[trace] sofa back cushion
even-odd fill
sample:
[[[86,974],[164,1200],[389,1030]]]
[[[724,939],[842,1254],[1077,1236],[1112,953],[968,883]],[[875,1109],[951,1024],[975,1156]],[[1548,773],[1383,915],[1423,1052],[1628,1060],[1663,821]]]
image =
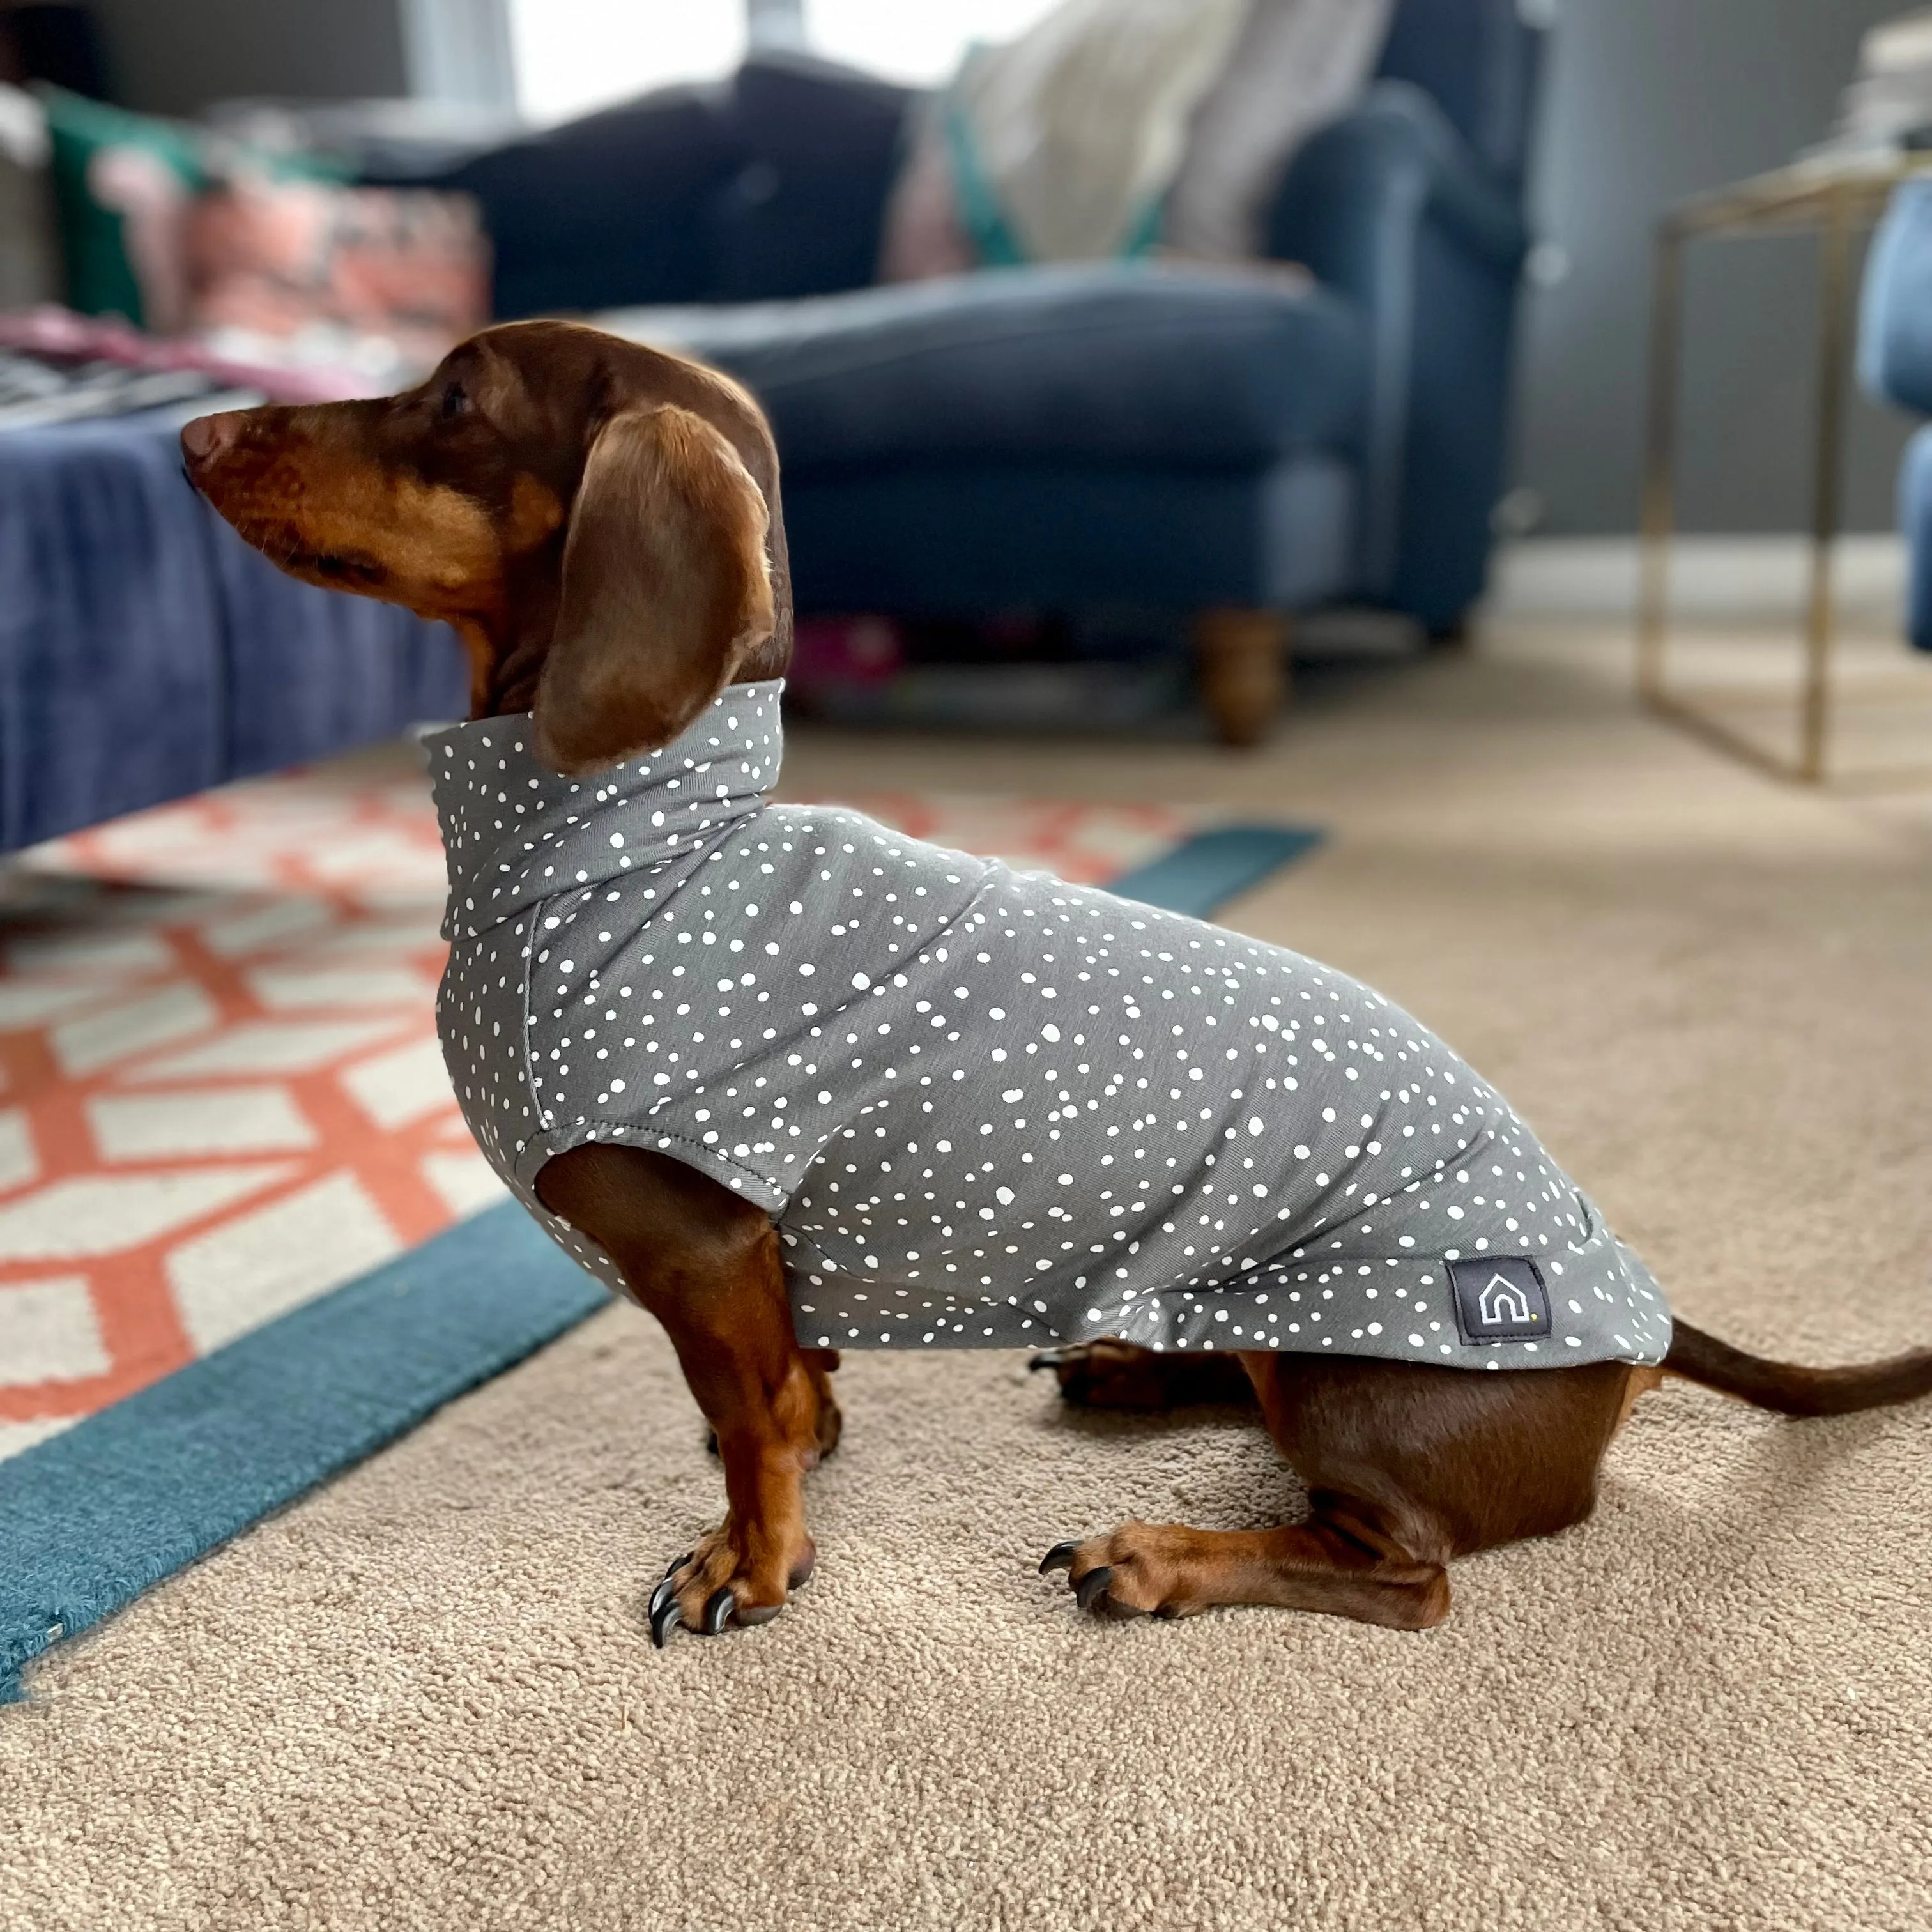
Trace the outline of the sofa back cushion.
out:
[[[749,61],[732,80],[715,86],[668,88],[473,158],[439,179],[477,197],[495,250],[494,310],[498,318],[631,306],[790,297],[869,284],[910,92],[805,56],[764,56]]]
[[[668,88],[478,156],[441,178],[480,200],[496,253],[495,312],[502,319],[543,312],[790,297],[862,286],[873,282],[886,200],[905,145],[914,92],[801,55],[761,54],[717,86]],[[1520,179],[1526,161],[1540,34],[1531,23],[1549,0],[1396,0],[1379,75],[1409,80],[1432,95],[1480,156],[1505,179]]]
[[[711,261],[710,299],[729,301],[786,298],[860,287],[873,281],[886,205],[902,148],[912,91],[805,56],[774,55],[748,61],[730,85],[725,116],[742,160],[712,200],[706,220]]]
[[[498,319],[634,304],[706,299],[710,280],[706,215],[712,198],[742,163],[739,148],[722,115],[718,88],[669,88],[476,156],[442,178],[441,184],[470,192],[480,203],[494,253],[494,309]]]

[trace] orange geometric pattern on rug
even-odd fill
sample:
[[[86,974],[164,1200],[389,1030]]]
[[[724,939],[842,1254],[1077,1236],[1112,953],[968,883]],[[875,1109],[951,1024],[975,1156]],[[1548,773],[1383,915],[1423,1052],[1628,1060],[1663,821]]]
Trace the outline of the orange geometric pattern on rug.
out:
[[[0,934],[0,1457],[16,1451],[503,1197],[456,1112],[435,1040],[433,1001],[445,952],[437,933],[445,890],[442,848],[418,760],[402,746],[229,788],[59,840],[26,855]],[[841,797],[911,834],[1097,883],[1151,857],[1196,828],[1198,817],[1168,808],[857,792]]]

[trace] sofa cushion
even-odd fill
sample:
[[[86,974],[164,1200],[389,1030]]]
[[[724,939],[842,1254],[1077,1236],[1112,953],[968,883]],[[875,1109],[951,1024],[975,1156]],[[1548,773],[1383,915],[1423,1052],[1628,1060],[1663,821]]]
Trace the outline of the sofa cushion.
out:
[[[664,88],[472,157],[424,183],[463,190],[481,202],[495,250],[495,312],[499,319],[635,304],[787,298],[859,286],[871,280],[910,91],[802,55],[768,52],[748,58],[732,80],[714,85]]]
[[[892,182],[910,91],[803,55],[768,52],[748,59],[728,87],[724,116],[745,160],[713,197],[706,215],[710,274],[706,298],[724,302],[789,298],[862,287],[873,280],[886,197]]]
[[[710,288],[710,242],[706,224],[711,199],[743,164],[742,151],[719,113],[714,88],[687,87],[664,89],[475,157],[442,177],[437,184],[469,192],[480,202],[494,251],[494,310],[498,320],[640,302],[688,302]]]
[[[1298,451],[1351,451],[1357,441],[1364,407],[1366,356],[1360,318],[1351,304],[1292,273],[1184,270],[1129,263],[1024,268],[738,308],[616,311],[597,319],[614,332],[686,351],[729,370],[755,392],[770,415],[788,472],[795,476],[886,463],[1119,461],[1210,470],[1255,470]]]
[[[1355,477],[1346,459],[1310,453],[1252,472],[1181,472],[1122,463],[986,466],[934,464],[806,478],[787,490],[784,506],[796,608],[802,615],[868,610],[932,616],[1055,610],[1188,612],[1217,604],[1304,608],[1346,593],[1352,578]]]

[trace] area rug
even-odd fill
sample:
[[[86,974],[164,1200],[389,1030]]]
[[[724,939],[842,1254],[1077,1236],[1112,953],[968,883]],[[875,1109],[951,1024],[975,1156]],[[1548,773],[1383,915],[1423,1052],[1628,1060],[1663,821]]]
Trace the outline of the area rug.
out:
[[[1221,1409],[1150,1418],[1067,1409],[1016,1354],[868,1352],[839,1371],[848,1436],[809,1492],[818,1574],[768,1628],[652,1649],[644,1610],[662,1567],[718,1516],[722,1486],[671,1349],[654,1322],[614,1306],[32,1669],[26,1702],[0,1708],[0,1932],[1918,1932],[1932,1922],[1932,1405],[1796,1423],[1680,1384],[1643,1399],[1612,1448],[1592,1522],[1458,1565],[1450,1621],[1424,1634],[1264,1610],[1122,1625],[1082,1616],[1040,1552],[1130,1518],[1257,1528],[1298,1514],[1300,1492],[1253,1418]],[[1200,798],[1235,818],[1316,818],[1334,829],[1335,859],[1296,867],[1222,915],[1247,934],[1303,949],[1382,988],[1496,1080],[1658,1274],[1684,1317],[1755,1351],[1819,1363],[1865,1360],[1932,1339],[1932,798],[1849,800],[1774,784],[1644,717],[1630,700],[1628,626],[1484,634],[1471,650],[1304,685],[1274,743],[1237,759],[1204,742],[1061,743],[800,732],[790,781],[1108,799]]]
[[[605,1298],[509,1206],[456,1113],[434,1034],[443,860],[424,780],[402,748],[222,790],[37,849],[22,866],[0,968],[0,1698],[26,1660],[582,1319]],[[899,794],[844,798],[907,832],[1203,914],[1307,848],[1319,836],[1296,827],[1214,825],[1181,808]],[[476,1232],[453,1225],[494,1207]]]

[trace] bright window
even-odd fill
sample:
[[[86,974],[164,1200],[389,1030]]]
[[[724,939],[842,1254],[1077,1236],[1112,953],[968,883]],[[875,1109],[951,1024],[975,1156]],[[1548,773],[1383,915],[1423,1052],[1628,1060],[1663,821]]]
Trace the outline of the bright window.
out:
[[[900,81],[929,86],[949,78],[968,45],[975,40],[995,42],[1011,39],[1051,10],[1057,0],[804,0],[806,40],[814,52]]]
[[[518,106],[536,123],[555,122],[672,82],[718,78],[735,70],[747,49],[747,0],[508,0]],[[1010,40],[1049,10],[1057,0],[801,0],[804,43],[814,53],[904,82],[929,86],[947,79],[971,41]],[[758,10],[767,29],[784,38],[786,6],[767,0]]]
[[[672,82],[719,77],[734,71],[743,58],[747,39],[744,0],[508,0],[518,106],[526,116],[541,124],[560,121]]]

